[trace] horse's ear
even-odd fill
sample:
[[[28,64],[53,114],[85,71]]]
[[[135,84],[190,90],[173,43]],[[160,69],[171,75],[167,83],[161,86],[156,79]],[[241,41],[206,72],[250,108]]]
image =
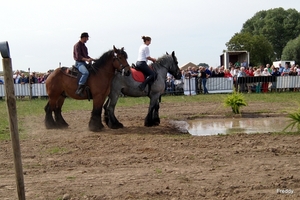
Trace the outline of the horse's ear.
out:
[[[122,46],[121,51],[124,51],[124,47],[123,48]]]
[[[175,57],[175,52],[173,51],[172,53],[172,57]]]
[[[166,54],[167,55],[169,55],[167,51]]]
[[[116,45],[113,45],[113,49],[116,53],[117,49],[115,46]]]

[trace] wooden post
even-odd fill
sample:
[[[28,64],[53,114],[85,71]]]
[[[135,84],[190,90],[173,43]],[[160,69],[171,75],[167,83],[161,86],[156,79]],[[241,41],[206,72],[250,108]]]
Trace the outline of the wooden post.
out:
[[[0,45],[0,49],[3,59],[2,63],[3,63],[4,78],[5,92],[6,96],[5,97],[7,105],[8,114],[9,122],[13,152],[15,169],[17,188],[18,196],[19,200],[25,200],[25,191],[22,165],[19,138],[17,118],[16,103],[16,99],[15,97],[14,86],[12,68],[11,60],[9,50],[8,44],[6,41],[5,43],[1,42]]]
[[[30,94],[29,99],[32,100],[32,86],[30,76],[31,71],[30,73],[30,68],[28,68],[28,73],[29,71],[28,76],[29,83],[28,86],[29,84],[29,88]]]

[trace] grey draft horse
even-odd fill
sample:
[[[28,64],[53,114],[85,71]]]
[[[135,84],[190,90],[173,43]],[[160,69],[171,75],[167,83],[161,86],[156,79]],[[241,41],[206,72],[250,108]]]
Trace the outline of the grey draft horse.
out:
[[[148,96],[150,99],[150,104],[148,109],[148,113],[143,124],[148,127],[152,126],[156,126],[160,124],[159,111],[159,102],[161,96],[165,90],[165,84],[167,72],[171,74],[177,79],[181,79],[181,72],[178,66],[178,62],[174,50],[171,55],[167,53],[161,57],[154,63],[152,65],[153,70],[158,74],[156,79],[151,86],[146,87],[145,91],[141,91],[138,87],[141,82],[135,81],[132,75],[132,73],[128,76],[122,76],[118,74],[115,75],[111,86],[111,90],[105,103],[103,107],[105,111],[104,116],[105,122],[107,126],[113,129],[124,128],[123,124],[119,122],[114,113],[116,104],[121,93],[127,96],[135,97]],[[134,71],[133,69],[130,71]]]

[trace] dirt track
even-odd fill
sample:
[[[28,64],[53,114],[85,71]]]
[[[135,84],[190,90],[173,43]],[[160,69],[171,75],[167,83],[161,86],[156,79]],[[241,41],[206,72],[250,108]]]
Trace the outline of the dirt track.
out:
[[[295,136],[291,135],[253,134],[249,135],[243,134],[224,136],[213,136],[199,137],[181,133],[169,124],[170,119],[184,119],[202,114],[210,114],[210,117],[221,117],[231,110],[215,109],[215,104],[205,103],[200,105],[196,103],[184,104],[169,104],[162,102],[160,111],[161,119],[161,125],[157,127],[147,128],[143,126],[143,119],[147,111],[147,107],[116,108],[116,115],[126,128],[119,130],[111,130],[105,126],[104,131],[97,133],[89,132],[87,127],[91,111],[62,113],[71,127],[63,130],[46,130],[43,125],[43,116],[25,119],[26,129],[29,129],[27,138],[21,141],[22,156],[26,194],[26,199],[62,199],[65,194],[65,199],[183,199],[300,199],[300,188],[299,155],[300,135]],[[0,199],[17,199],[16,187],[11,146],[11,141],[1,141],[0,148]],[[241,110],[250,114],[257,106],[251,104]],[[276,112],[276,107],[281,105],[275,105],[273,110],[269,105],[270,112]]]

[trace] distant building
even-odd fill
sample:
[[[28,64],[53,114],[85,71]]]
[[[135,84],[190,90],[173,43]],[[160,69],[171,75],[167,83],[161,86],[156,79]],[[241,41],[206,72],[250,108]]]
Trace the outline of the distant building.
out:
[[[250,61],[250,53],[247,51],[224,51],[223,54],[220,55],[220,66],[224,66],[226,70],[227,69],[230,69],[230,64],[231,62],[232,66],[236,63],[239,63],[240,67],[242,63],[246,61],[246,66],[244,67],[249,67]]]
[[[196,68],[200,67],[191,62],[190,62],[186,64],[181,66],[180,69],[183,70],[187,69],[189,67],[196,67]]]
[[[289,66],[290,68],[290,66],[295,64],[295,61],[274,61],[273,64],[275,67],[279,67],[279,62],[283,68],[285,65],[286,64],[290,65]]]

